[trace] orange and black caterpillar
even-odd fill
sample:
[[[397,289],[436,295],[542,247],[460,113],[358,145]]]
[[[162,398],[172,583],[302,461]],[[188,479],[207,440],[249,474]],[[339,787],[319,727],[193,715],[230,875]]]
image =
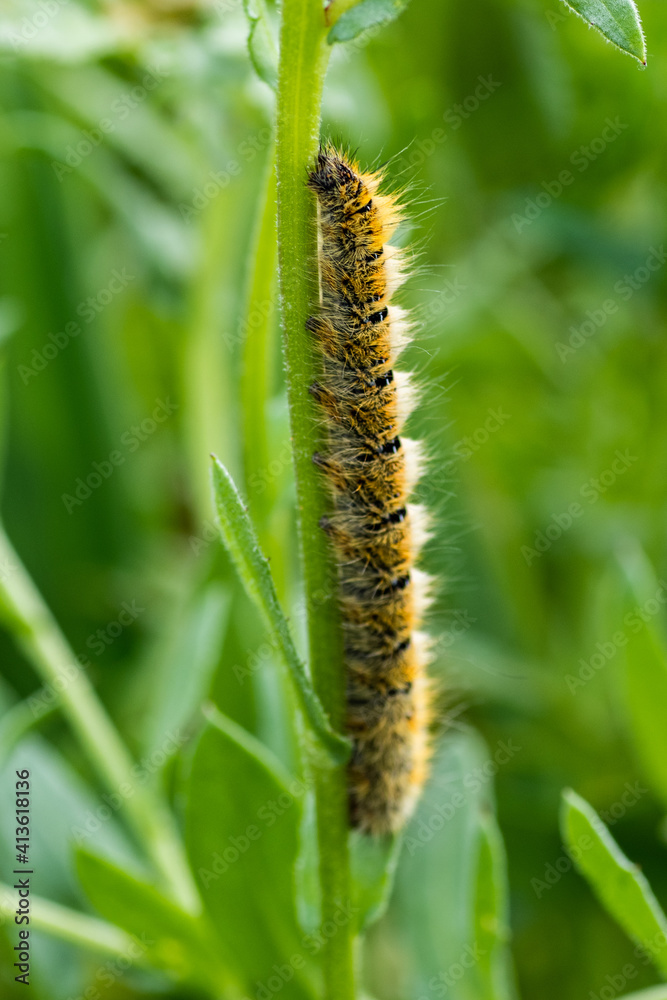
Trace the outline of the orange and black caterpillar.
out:
[[[321,149],[307,183],[318,199],[320,303],[318,311],[307,323],[322,353],[322,373],[310,390],[326,415],[328,450],[313,457],[328,477],[333,496],[333,513],[321,520],[337,554],[347,682],[347,729],[354,746],[348,769],[350,825],[370,834],[384,834],[398,830],[412,811],[426,776],[429,744],[430,702],[426,671],[428,641],[417,629],[427,602],[428,579],[414,564],[427,534],[424,511],[408,500],[419,475],[421,460],[418,444],[401,436],[413,403],[409,375],[393,372],[396,358],[407,341],[409,326],[404,311],[390,301],[403,276],[403,255],[388,243],[402,215],[395,196],[379,193],[381,174],[361,172],[357,164],[330,146]]]

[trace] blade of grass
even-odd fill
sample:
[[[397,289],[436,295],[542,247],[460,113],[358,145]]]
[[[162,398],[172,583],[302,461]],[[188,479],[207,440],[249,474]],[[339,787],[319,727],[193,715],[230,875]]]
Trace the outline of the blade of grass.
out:
[[[660,614],[662,606],[657,598],[663,588],[641,547],[629,543],[618,550],[618,558],[628,592],[626,613],[641,622],[641,627],[629,629],[624,660],[627,710],[638,756],[653,787],[662,800],[663,805],[667,804],[667,727],[665,723],[665,709],[667,705],[667,648]],[[637,609],[647,609],[655,606],[656,610],[637,619]]]

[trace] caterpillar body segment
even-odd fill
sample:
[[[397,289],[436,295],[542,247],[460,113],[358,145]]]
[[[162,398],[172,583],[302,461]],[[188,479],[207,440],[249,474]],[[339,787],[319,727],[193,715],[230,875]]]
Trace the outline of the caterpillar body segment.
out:
[[[322,148],[307,183],[318,200],[320,303],[307,325],[321,350],[321,375],[311,390],[327,425],[327,449],[313,457],[329,481],[334,509],[321,520],[336,553],[343,624],[347,686],[347,729],[354,746],[347,777],[351,825],[369,834],[387,834],[399,829],[413,810],[428,771],[431,700],[426,670],[429,644],[419,627],[428,602],[429,578],[414,567],[429,530],[424,510],[409,500],[423,464],[420,445],[403,436],[403,428],[416,400],[409,374],[394,371],[395,361],[409,338],[410,325],[406,313],[390,300],[406,274],[403,254],[389,242],[402,216],[394,196],[381,193],[381,174],[361,172],[357,164],[332,147]]]

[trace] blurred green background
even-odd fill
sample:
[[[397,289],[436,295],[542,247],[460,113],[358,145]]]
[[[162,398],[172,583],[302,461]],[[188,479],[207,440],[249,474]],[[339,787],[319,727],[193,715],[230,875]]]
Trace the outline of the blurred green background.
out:
[[[497,812],[508,852],[513,950],[520,992],[524,998],[586,997],[634,956],[632,947],[572,870],[546,889],[535,885],[564,854],[557,819],[560,789],[572,785],[604,813],[634,787],[635,802],[612,813],[616,838],[667,903],[667,875],[660,799],[639,754],[622,675],[623,651],[611,642],[624,617],[622,570],[643,549],[658,578],[667,571],[665,537],[667,356],[664,333],[666,273],[667,10],[656,0],[641,3],[649,55],[645,72],[553,0],[477,0],[471,4],[413,2],[401,18],[375,36],[336,49],[326,87],[323,132],[357,150],[362,163],[388,162],[389,176],[410,186],[411,226],[403,237],[419,246],[419,270],[405,295],[421,325],[405,361],[419,373],[425,397],[411,429],[426,440],[432,463],[421,492],[436,513],[437,532],[425,562],[442,584],[433,620],[444,729],[478,728],[493,755],[500,740],[519,748],[496,770]],[[241,3],[5,0],[1,16],[0,335],[2,342],[2,516],[9,534],[136,755],[160,745],[170,663],[197,659],[201,690],[290,762],[292,750],[279,707],[284,697],[256,619],[213,535],[208,478],[209,452],[222,457],[250,499],[285,600],[300,627],[292,477],[276,319],[268,420],[271,446],[244,484],[241,391],[248,259],[271,146],[273,95],[251,70]],[[433,989],[425,940],[456,923],[452,879],[420,850],[404,851],[390,913],[371,933],[366,964],[370,991],[381,998],[468,997],[464,983]],[[69,905],[82,905],[68,855],[69,804],[97,787],[66,726],[55,713],[39,721],[57,789],[42,819],[51,832],[39,892]],[[41,937],[33,993],[42,1000],[81,995],[91,961],[73,948]],[[1,704],[7,707],[37,689],[36,678],[3,632]],[[107,1000],[164,992],[166,983],[130,972],[103,992]],[[426,813],[452,779],[445,759],[425,794]],[[2,995],[16,996],[5,942]],[[630,989],[655,982],[655,973],[641,965]],[[168,787],[179,785],[174,755],[162,773]]]

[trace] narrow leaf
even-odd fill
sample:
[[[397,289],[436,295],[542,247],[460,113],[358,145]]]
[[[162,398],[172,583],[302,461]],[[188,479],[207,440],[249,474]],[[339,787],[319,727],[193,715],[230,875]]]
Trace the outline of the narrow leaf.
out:
[[[244,9],[249,23],[248,48],[251,61],[258,76],[275,91],[277,83],[278,51],[269,20],[267,10],[263,0],[244,0]]]
[[[268,562],[259,547],[254,528],[233,482],[224,466],[214,457],[213,480],[216,507],[222,538],[248,595],[258,608],[275,640],[283,662],[291,676],[304,714],[321,743],[337,763],[343,762],[349,754],[349,742],[332,730],[296,651],[287,622],[278,601]]]
[[[392,888],[401,845],[401,836],[390,836],[382,838],[373,838],[353,833],[350,840],[350,853],[351,875],[356,916],[356,925],[358,932],[362,931],[380,918],[386,910]]]
[[[646,64],[646,49],[645,40],[637,7],[633,0],[563,0],[566,4],[587,22],[599,30],[605,38],[622,50],[636,58],[644,65]]]
[[[636,549],[622,553],[621,564],[629,591],[629,597],[623,622],[626,627],[627,644],[625,648],[625,678],[628,707],[634,741],[648,778],[665,805],[667,805],[667,726],[664,721],[667,708],[667,650],[660,623],[667,605],[667,586],[657,580],[649,563],[641,550]]]
[[[634,942],[643,948],[663,975],[667,976],[667,951],[664,943],[667,939],[667,920],[646,879],[640,871],[622,852],[606,827],[593,808],[573,791],[568,789],[563,792],[561,816],[561,826],[566,845],[578,870],[584,876],[607,911],[620,925]]]
[[[474,921],[475,945],[478,958],[477,972],[480,980],[479,997],[491,1000],[512,1000],[516,995],[513,979],[508,943],[510,939],[507,867],[505,851],[501,834],[494,816],[486,811],[480,818],[479,850],[475,894]]]
[[[483,936],[485,941],[500,934],[501,921],[488,920],[490,909],[497,915],[503,910],[498,890],[499,873],[496,869],[490,903],[488,897],[487,865],[481,866],[482,831],[493,808],[493,771],[496,765],[506,766],[510,756],[522,748],[502,743],[490,749],[473,730],[451,733],[443,741],[433,763],[433,775],[414,818],[405,830],[403,851],[396,878],[395,905],[391,912],[397,934],[410,950],[412,963],[401,994],[409,997],[450,995],[447,971],[458,963],[465,967],[465,978],[456,984],[451,997],[489,1000],[488,991],[484,992],[477,943]]]
[[[667,1000],[667,984],[646,989],[641,991],[623,995],[622,1000]]]
[[[327,37],[327,41],[331,44],[352,40],[367,30],[380,27],[396,19],[408,5],[409,0],[364,0],[351,7],[344,0],[334,1],[329,7],[329,22],[333,25]],[[339,13],[342,7],[343,11]]]
[[[195,918],[181,910],[152,887],[98,856],[84,850],[78,850],[76,859],[79,879],[90,901],[102,916],[135,937],[135,946],[132,957],[169,971],[179,979],[191,981],[209,989],[228,989],[231,985],[229,977],[220,963],[211,930],[203,920]]]

